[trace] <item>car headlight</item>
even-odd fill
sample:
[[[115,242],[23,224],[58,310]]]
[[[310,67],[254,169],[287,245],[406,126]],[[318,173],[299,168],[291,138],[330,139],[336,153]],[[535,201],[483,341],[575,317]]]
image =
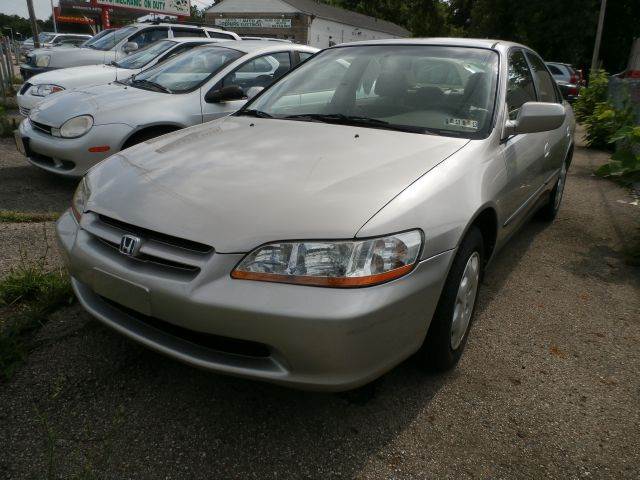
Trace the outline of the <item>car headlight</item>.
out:
[[[83,214],[91,192],[89,185],[85,175],[80,182],[73,196],[71,206],[73,214],[77,221],[79,222],[82,214]]]
[[[245,256],[232,272],[231,278],[316,286],[341,288],[370,286],[393,280],[409,273],[418,261],[424,237],[419,229],[381,237],[357,240],[280,242],[263,245]]]
[[[44,84],[38,85],[33,86],[30,90],[30,94],[36,96],[41,96],[43,97],[55,93],[59,92],[64,90],[64,88],[60,86],[52,84]]]
[[[41,67],[48,67],[49,65],[51,56],[49,55],[41,55],[36,57],[36,66]]]
[[[53,136],[57,136],[65,138],[77,138],[87,133],[93,127],[93,117],[89,115],[79,115],[81,116],[74,117],[68,120],[59,128],[52,128],[51,132]]]

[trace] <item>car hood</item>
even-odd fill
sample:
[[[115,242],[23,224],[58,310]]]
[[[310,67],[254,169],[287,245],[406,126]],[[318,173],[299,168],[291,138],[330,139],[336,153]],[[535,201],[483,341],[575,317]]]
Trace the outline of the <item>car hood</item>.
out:
[[[113,81],[117,79],[123,80],[140,71],[119,68],[109,65],[100,64],[102,65],[89,65],[62,69],[50,71],[32,77],[29,81],[33,85],[50,84],[55,84],[67,89],[105,84]]]
[[[67,47],[60,47],[53,49],[38,49],[33,51],[32,54],[37,56],[41,54],[50,55],[50,62],[48,66],[51,68],[63,68],[86,65],[109,63],[109,61],[115,58],[115,51],[102,51],[89,48]]]
[[[151,105],[157,106],[159,100],[167,98],[168,94],[150,91],[114,83],[85,87],[79,87],[72,90],[54,94],[47,97],[30,112],[30,119],[51,126],[58,127],[67,120],[78,115],[92,115],[96,125],[107,123],[126,123],[126,119],[133,119],[129,113],[138,106],[147,108]]]
[[[151,230],[211,245],[220,253],[245,252],[263,243],[283,239],[353,238],[361,227],[387,203],[420,176],[464,146],[469,140],[463,139],[328,124],[232,116],[160,137],[114,155],[89,172],[88,179],[92,193],[87,208],[110,217]]]

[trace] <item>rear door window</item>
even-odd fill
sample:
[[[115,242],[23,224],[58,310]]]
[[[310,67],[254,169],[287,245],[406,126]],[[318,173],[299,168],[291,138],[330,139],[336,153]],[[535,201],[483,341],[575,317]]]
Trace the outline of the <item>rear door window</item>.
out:
[[[177,28],[173,27],[172,29],[174,37],[201,37],[206,38],[206,34],[205,34],[204,30],[193,28]]]
[[[232,35],[217,32],[207,31],[208,35],[210,38],[214,38],[228,40],[234,40],[237,38]]]

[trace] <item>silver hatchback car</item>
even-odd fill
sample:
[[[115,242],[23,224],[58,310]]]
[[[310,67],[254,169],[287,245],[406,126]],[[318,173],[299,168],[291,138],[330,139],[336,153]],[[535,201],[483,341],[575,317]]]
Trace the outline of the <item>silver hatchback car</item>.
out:
[[[483,273],[488,262],[513,233],[535,212],[551,221],[558,211],[573,148],[574,118],[540,57],[525,46],[499,41],[459,39],[401,39],[348,44],[324,50],[263,91],[238,112],[226,118],[159,137],[112,156],[85,175],[73,199],[72,207],[57,223],[58,236],[79,301],[94,316],[117,331],[175,359],[213,371],[309,389],[346,390],[369,382],[415,353],[424,365],[440,370],[454,367],[466,344]]]

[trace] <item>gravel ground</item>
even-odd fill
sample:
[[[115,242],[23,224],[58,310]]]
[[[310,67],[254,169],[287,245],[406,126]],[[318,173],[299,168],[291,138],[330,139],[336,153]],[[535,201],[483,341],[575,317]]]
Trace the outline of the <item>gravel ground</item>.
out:
[[[29,164],[16,150],[12,139],[0,138],[0,210],[8,210],[29,213],[62,212],[69,207],[77,181],[58,177],[47,173]],[[26,263],[43,263],[48,268],[61,265],[55,242],[53,222],[38,223],[0,224],[0,278],[7,274],[11,269]]]
[[[170,479],[195,478],[365,478],[369,479],[468,478],[640,478],[640,270],[625,264],[623,253],[638,233],[640,210],[623,189],[590,174],[607,156],[577,148],[562,209],[554,225],[530,222],[497,257],[483,285],[477,318],[464,357],[456,370],[443,376],[424,375],[410,359],[371,386],[349,394],[333,395],[299,392],[259,383],[213,375],[186,367],[131,343],[92,320],[77,306],[58,312],[38,335],[38,346],[11,382],[0,387],[0,477],[5,478],[155,478]],[[25,167],[32,187],[23,191],[13,176],[16,206],[23,192],[47,208],[45,186],[53,199],[71,196],[56,181]],[[1,187],[0,209],[8,196]],[[9,170],[21,167],[2,160]]]
[[[29,164],[24,157],[17,152],[13,139],[0,138],[0,210],[13,210],[21,212],[61,212],[67,209],[78,181],[74,179],[68,179],[51,174]]]

